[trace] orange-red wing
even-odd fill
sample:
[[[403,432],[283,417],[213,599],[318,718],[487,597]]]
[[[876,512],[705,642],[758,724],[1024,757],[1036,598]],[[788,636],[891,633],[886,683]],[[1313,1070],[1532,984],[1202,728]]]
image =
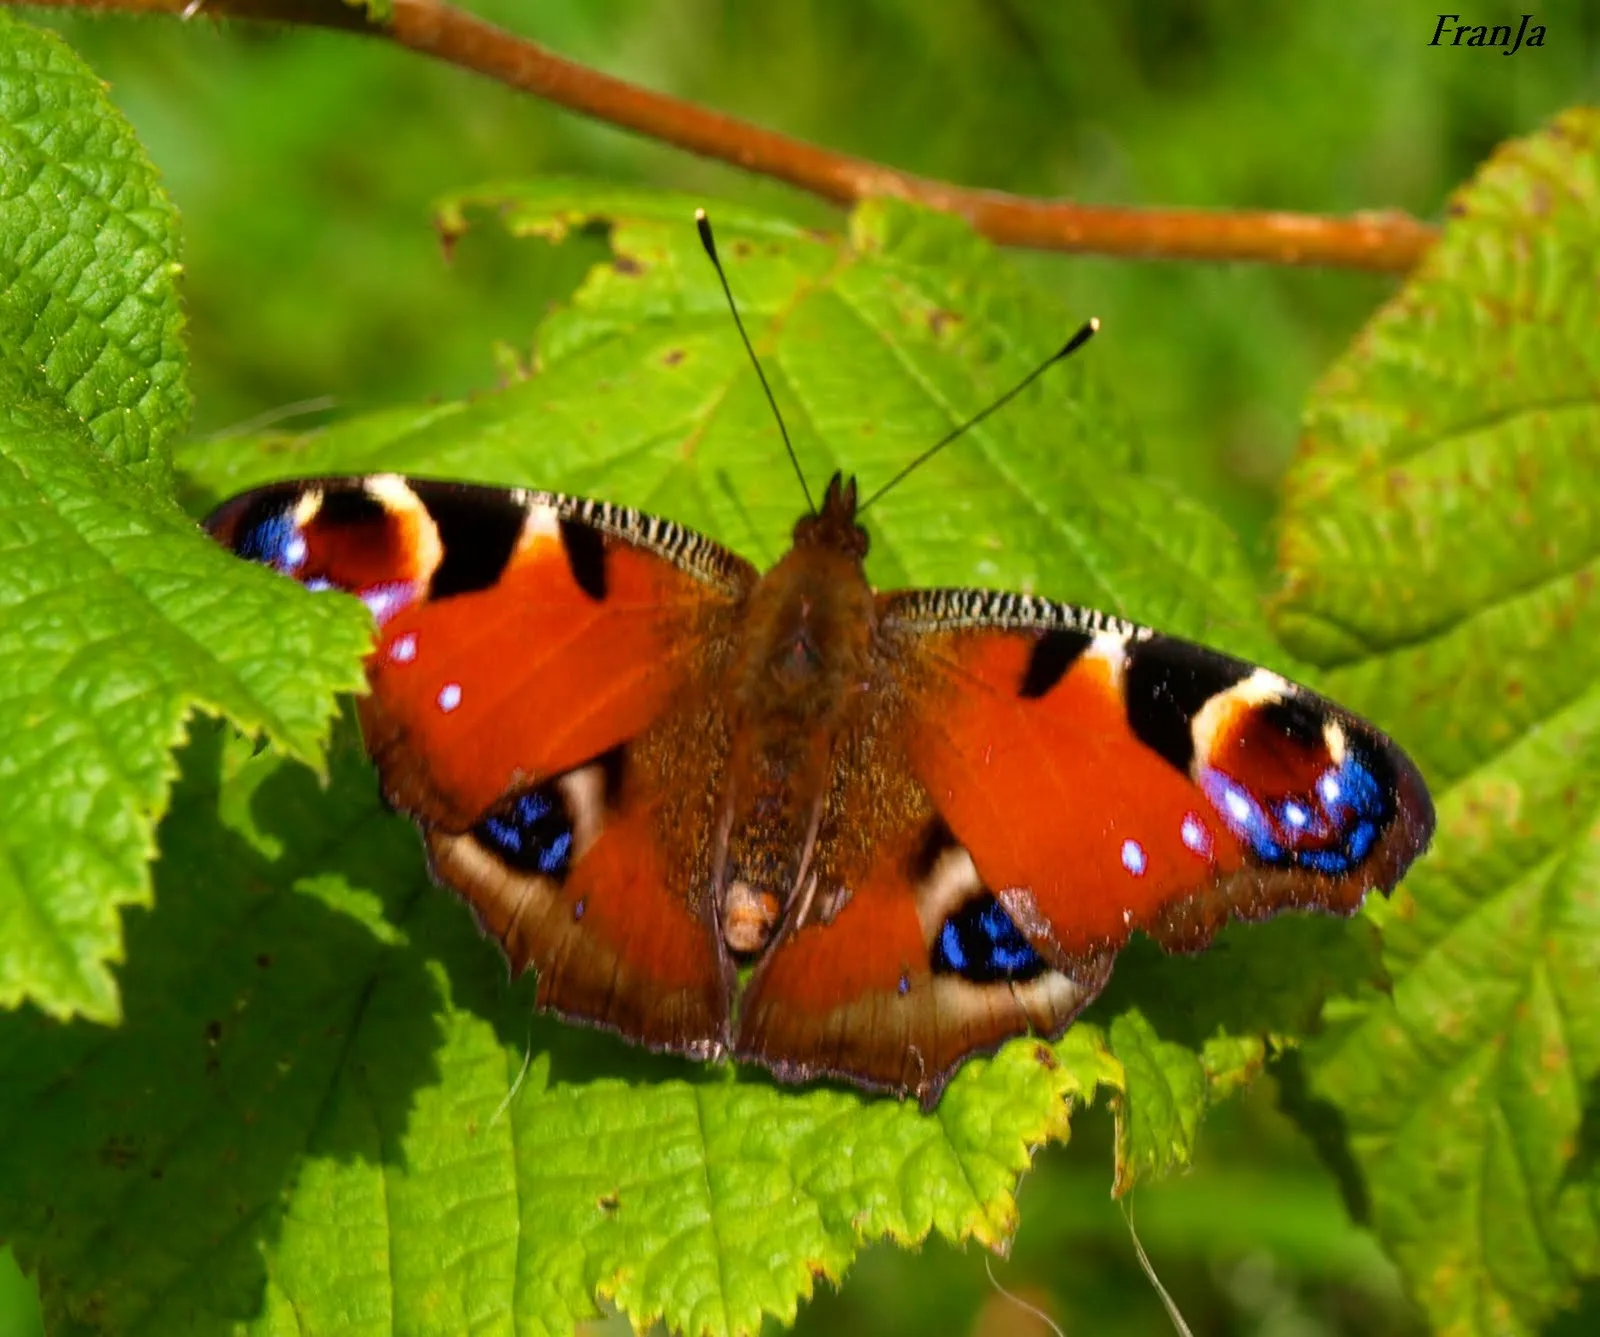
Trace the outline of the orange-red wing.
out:
[[[910,769],[990,887],[1040,952],[1053,961],[1095,960],[1140,928],[1174,949],[1198,949],[1229,917],[1257,919],[1297,906],[1352,913],[1370,888],[1390,889],[1429,840],[1434,815],[1424,786],[1409,758],[1377,730],[1315,694],[1241,661],[1096,614],[1018,596],[920,590],[879,597],[884,628],[901,650],[910,703],[904,742]]]
[[[364,731],[392,803],[430,823],[461,831],[508,793],[555,776],[639,735],[661,715],[700,667],[695,648],[721,631],[738,593],[756,578],[749,565],[697,535],[627,509],[555,495],[377,477],[294,482],[260,489],[230,501],[207,522],[215,536],[239,554],[273,566],[312,588],[336,588],[362,597],[379,623],[378,641],[367,663],[370,694],[361,705]]]
[[[471,903],[485,929],[502,942],[515,969],[538,968],[540,1005],[662,1048],[707,1056],[726,1045],[732,976],[705,887],[708,805],[684,804],[682,770],[703,786],[725,725],[706,699],[729,643],[734,609],[756,574],[747,564],[696,534],[628,509],[566,497],[378,476],[298,482],[259,489],[228,502],[207,523],[218,539],[240,555],[272,566],[311,588],[336,588],[363,598],[379,624],[360,719],[387,798],[423,826],[436,874]]]

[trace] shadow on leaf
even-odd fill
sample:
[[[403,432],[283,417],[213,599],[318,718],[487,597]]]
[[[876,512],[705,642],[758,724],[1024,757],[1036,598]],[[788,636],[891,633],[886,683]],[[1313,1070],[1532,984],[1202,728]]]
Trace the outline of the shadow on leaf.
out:
[[[390,1163],[412,1091],[434,1080],[440,994],[422,949],[393,929],[428,890],[402,825],[353,801],[347,759],[336,756],[335,781],[325,790],[307,769],[258,756],[220,727],[196,723],[161,835],[154,910],[127,916],[123,1025],[59,1024],[28,1010],[0,1017],[0,1067],[8,1086],[0,1148],[0,1235],[38,1266],[50,1326],[221,1334],[263,1311],[265,1266],[297,1179],[316,1161]],[[340,1223],[335,1209],[325,1226],[335,1236]]]
[[[1150,940],[1137,936],[1119,956],[1111,983],[1084,1017],[1104,1024],[1121,1011],[1137,1006],[1160,1038],[1196,1049],[1220,1033],[1231,1036],[1298,1035],[1315,1028],[1324,999],[1383,981],[1377,931],[1364,919],[1345,920],[1313,914],[1285,914],[1262,924],[1231,924],[1221,931],[1208,951],[1194,956],[1168,955]]]

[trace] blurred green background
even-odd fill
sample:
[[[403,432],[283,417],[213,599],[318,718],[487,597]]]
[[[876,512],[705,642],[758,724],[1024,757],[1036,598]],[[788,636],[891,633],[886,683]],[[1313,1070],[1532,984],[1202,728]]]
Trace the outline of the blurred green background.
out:
[[[775,6],[716,0],[479,0],[471,7],[572,58],[836,148],[962,183],[1094,201],[1337,212],[1392,207],[1436,220],[1447,195],[1495,145],[1600,92],[1600,4],[1566,0],[1536,6],[1547,44],[1515,55],[1428,46],[1439,12],[1414,0],[1148,0],[1096,5],[1049,0],[794,0]],[[513,243],[486,227],[468,235],[447,264],[428,217],[435,196],[491,178],[559,172],[659,185],[778,208],[827,227],[840,215],[803,195],[617,132],[375,42],[330,34],[163,20],[94,19],[37,12],[88,57],[143,138],[183,213],[198,434],[281,421],[299,426],[389,403],[458,396],[496,383],[496,346],[525,349],[534,325],[602,254],[599,240]],[[1150,461],[1229,517],[1267,577],[1273,490],[1294,449],[1299,407],[1313,381],[1398,280],[1357,273],[1014,253],[1012,260],[1060,298],[1071,320],[1098,313],[1106,325],[1094,354],[1139,421]],[[1349,1222],[1335,1185],[1277,1106],[1273,1078],[1211,1118],[1193,1175],[1137,1194],[1139,1236],[1196,1332],[1304,1337],[1420,1331],[1376,1245]],[[1152,1334],[1171,1331],[1109,1194],[1109,1116],[1085,1116],[1070,1148],[1049,1151],[1022,1189],[1022,1231],[993,1275],[1075,1333]],[[930,1246],[918,1254],[869,1249],[838,1294],[825,1290],[801,1315],[803,1332],[1036,1334],[1047,1329],[995,1293],[980,1253]],[[0,1337],[40,1333],[32,1284],[0,1253]],[[1475,0],[1467,21],[1517,24],[1520,6]]]

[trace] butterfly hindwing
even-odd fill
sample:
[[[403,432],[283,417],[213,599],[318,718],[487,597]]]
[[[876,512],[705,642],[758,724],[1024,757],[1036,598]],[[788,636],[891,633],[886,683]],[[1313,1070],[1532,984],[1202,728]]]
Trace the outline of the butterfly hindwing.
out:
[[[617,774],[629,751],[620,747],[608,755],[510,798],[466,834],[427,829],[425,835],[435,875],[468,898],[485,932],[498,941],[516,970],[537,967],[537,1004],[570,1019],[597,1025],[657,1048],[708,1058],[725,1048],[732,969],[717,934],[710,899],[690,880],[698,875],[661,842],[660,815],[649,778]]]
[[[791,923],[758,967],[742,998],[734,1053],[763,1064],[788,1081],[830,1074],[870,1088],[912,1093],[931,1109],[954,1070],[971,1054],[991,1052],[1007,1039],[1031,1032],[1057,1036],[1109,979],[1110,958],[1052,963],[1033,948],[977,874],[972,859],[936,815],[919,785],[901,782],[911,819],[854,875],[846,875],[833,903],[815,901]]]
[[[726,1037],[731,972],[702,883],[708,807],[682,803],[683,771],[710,769],[719,721],[695,717],[715,699],[702,682],[726,651],[731,611],[756,575],[745,562],[690,531],[627,509],[553,494],[379,477],[312,480],[262,488],[228,502],[207,524],[225,545],[315,588],[336,588],[361,597],[379,625],[359,717],[387,799],[421,825],[436,875],[466,899],[517,970],[538,968],[540,1005],[662,1047],[712,1056]]]

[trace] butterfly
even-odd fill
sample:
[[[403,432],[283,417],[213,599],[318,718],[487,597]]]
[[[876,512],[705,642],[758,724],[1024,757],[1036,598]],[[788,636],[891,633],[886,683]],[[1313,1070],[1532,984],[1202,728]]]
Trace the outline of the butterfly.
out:
[[[377,475],[298,480],[256,488],[223,504],[205,524],[224,546],[310,586],[356,594],[378,624],[357,714],[387,802],[419,825],[434,876],[466,901],[517,971],[537,971],[536,1006],[665,1052],[759,1063],[785,1083],[828,1077],[934,1104],[961,1063],[1025,1032],[1057,1037],[1107,984],[1116,955],[1137,929],[1171,951],[1201,951],[1226,920],[1260,920],[1292,908],[1352,914],[1370,889],[1390,890],[1430,840],[1434,810],[1417,767],[1373,725],[1269,670],[1094,610],[1018,593],[970,589],[873,590],[855,480],[836,476],[794,527],[791,549],[766,573],[704,535],[629,507],[564,494]]]

